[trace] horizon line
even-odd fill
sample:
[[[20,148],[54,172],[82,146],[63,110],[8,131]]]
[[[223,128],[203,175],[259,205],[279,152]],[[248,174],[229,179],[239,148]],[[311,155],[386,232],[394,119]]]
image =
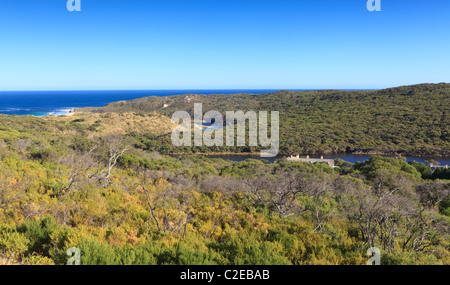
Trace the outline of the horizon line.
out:
[[[44,89],[22,90],[0,90],[0,92],[78,92],[101,91],[183,91],[202,90],[206,91],[211,90],[231,90],[229,91],[238,90],[266,90],[289,91],[310,91],[331,90],[348,91],[346,90],[355,91],[359,90],[364,91],[383,90],[381,89],[396,88],[394,87],[387,87],[385,88],[197,88],[165,89]],[[409,84],[405,86],[410,86]],[[395,87],[400,87],[399,85]]]
[[[0,90],[0,92],[60,92],[64,91],[68,92],[91,91],[179,91],[202,90],[263,90],[294,91],[311,91],[330,90],[334,90],[347,91],[345,90],[356,91],[360,90],[363,91],[371,91],[410,86],[423,85],[428,84],[432,85],[445,84],[450,84],[450,82],[421,82],[423,83],[407,84],[403,84],[394,86],[373,88],[157,88],[153,89],[139,88],[121,89],[123,88],[115,89],[108,88],[104,89],[100,89],[96,88],[92,89],[44,89],[12,90]]]

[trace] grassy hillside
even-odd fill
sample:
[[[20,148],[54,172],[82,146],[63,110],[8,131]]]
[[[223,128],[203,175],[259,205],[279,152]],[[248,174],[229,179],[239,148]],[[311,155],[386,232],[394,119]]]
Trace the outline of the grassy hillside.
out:
[[[52,121],[64,122],[65,125],[77,125],[80,129],[85,128],[88,137],[103,136],[110,134],[127,134],[132,132],[139,133],[152,133],[158,135],[170,133],[175,126],[169,118],[163,115],[155,113],[138,114],[134,113],[76,113],[72,116],[45,117],[45,120]]]
[[[263,110],[280,112],[281,153],[286,154],[296,152],[307,154],[322,154],[347,152],[370,153],[398,153],[427,156],[450,156],[450,84],[441,84],[425,84],[372,91],[345,91],[327,90],[298,92],[286,91],[256,95],[251,94],[183,95],[167,97],[151,97],[111,103],[101,108],[85,108],[76,110],[98,113],[107,112],[158,112],[170,117],[175,111],[183,110],[193,113],[193,104],[199,102],[203,103],[203,110],[234,111]],[[212,151],[257,151],[259,148],[213,148],[194,148],[181,151],[207,152]],[[170,147],[168,137],[161,137],[161,144],[167,150],[174,152],[180,151]]]

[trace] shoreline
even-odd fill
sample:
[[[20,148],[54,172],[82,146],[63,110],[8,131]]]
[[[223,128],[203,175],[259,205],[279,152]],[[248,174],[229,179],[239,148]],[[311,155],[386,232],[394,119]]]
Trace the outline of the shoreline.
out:
[[[63,109],[65,110],[62,110],[66,112],[67,113],[62,115],[69,116],[73,116],[75,113],[75,109],[77,108],[73,108],[71,109]]]
[[[39,117],[44,117],[57,116],[55,117],[64,116],[69,116],[69,117],[74,115],[75,113],[75,109],[77,108],[73,108],[69,109],[61,109],[57,111],[60,112],[64,112],[60,114],[55,114],[55,112],[53,112],[49,114],[41,116],[36,116]]]

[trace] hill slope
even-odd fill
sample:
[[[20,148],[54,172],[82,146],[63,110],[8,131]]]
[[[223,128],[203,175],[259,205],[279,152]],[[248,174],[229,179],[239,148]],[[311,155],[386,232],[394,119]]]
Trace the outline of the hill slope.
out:
[[[442,83],[440,84],[424,84],[373,91],[346,91],[330,90],[308,91],[282,91],[257,95],[251,94],[232,94],[198,95],[194,94],[165,97],[149,97],[128,101],[123,101],[111,103],[101,108],[85,108],[76,110],[98,113],[107,112],[158,112],[170,117],[175,111],[184,110],[192,114],[194,103],[203,103],[203,111],[213,110],[224,111],[250,110],[259,111],[280,111],[280,134],[281,152],[285,154],[295,152],[309,154],[351,152],[374,153],[402,153],[418,155],[429,155],[446,156],[450,155],[450,84]]]

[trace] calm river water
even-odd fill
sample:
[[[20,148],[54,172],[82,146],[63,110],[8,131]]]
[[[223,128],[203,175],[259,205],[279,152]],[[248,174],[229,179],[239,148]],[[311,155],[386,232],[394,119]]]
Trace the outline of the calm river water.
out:
[[[237,162],[246,160],[247,159],[251,159],[268,160],[269,162],[273,162],[277,160],[282,158],[282,156],[278,156],[271,158],[263,158],[258,156],[242,155],[211,155],[210,158],[221,158],[226,160],[237,161]],[[372,155],[367,155],[347,154],[336,154],[332,155],[324,156],[325,159],[334,159],[339,158],[343,160],[351,163],[355,163],[359,161],[362,162],[369,159]],[[434,160],[440,163],[440,165],[450,165],[450,157],[419,157],[407,156],[406,159],[408,162],[413,161],[421,162],[422,163],[426,163],[427,161]],[[319,156],[315,157],[316,156],[309,156],[312,158],[319,158]],[[393,156],[385,156],[388,157],[395,157]]]

